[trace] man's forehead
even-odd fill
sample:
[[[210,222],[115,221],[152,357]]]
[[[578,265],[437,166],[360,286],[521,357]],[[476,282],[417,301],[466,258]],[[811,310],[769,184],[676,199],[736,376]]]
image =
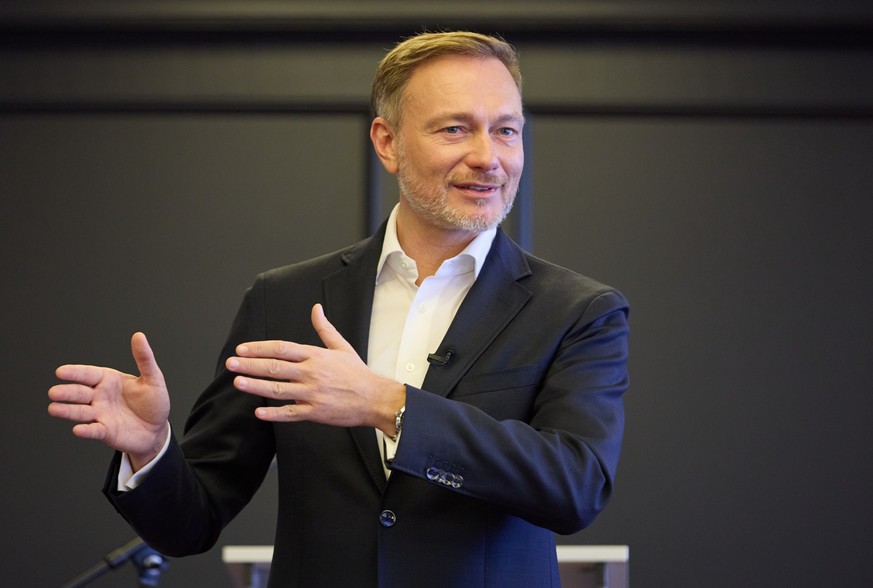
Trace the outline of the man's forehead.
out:
[[[500,109],[506,111],[500,115],[520,115],[521,97],[514,80],[505,65],[497,58],[460,55],[447,55],[433,58],[423,63],[414,71],[404,89],[402,98],[404,107],[426,106],[442,111],[452,111],[457,109],[460,103],[468,102],[472,104],[501,103],[506,106]]]

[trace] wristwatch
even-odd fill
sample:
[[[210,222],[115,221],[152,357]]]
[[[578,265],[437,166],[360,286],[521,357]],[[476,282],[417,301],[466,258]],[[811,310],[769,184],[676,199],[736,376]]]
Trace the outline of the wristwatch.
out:
[[[404,404],[395,414],[395,427],[396,431],[391,437],[393,442],[397,442],[398,439],[402,430],[404,416],[406,408]]]

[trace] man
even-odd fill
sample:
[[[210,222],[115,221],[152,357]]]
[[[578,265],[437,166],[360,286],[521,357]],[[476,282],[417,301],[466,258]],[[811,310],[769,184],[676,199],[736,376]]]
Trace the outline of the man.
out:
[[[246,295],[229,335],[216,377],[191,410],[181,445],[168,429],[169,394],[144,334],[131,339],[140,377],[93,366],[61,366],[56,375],[69,382],[50,389],[50,414],[75,421],[76,436],[102,440],[117,451],[104,492],[145,541],[164,554],[177,556],[207,550],[259,487],[274,455],[278,462],[280,501],[270,586],[451,586],[534,587],[559,585],[553,533],[573,533],[589,524],[610,498],[623,432],[622,394],[627,385],[627,302],[616,290],[523,253],[498,227],[512,205],[523,167],[521,79],[514,50],[501,40],[472,33],[421,34],[398,45],[380,64],[373,87],[372,143],[387,171],[398,176],[401,200],[377,235],[339,252],[262,274]]]

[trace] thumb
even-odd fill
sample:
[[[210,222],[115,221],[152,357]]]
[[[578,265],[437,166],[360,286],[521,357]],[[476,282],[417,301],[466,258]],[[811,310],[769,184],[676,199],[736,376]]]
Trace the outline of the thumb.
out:
[[[153,352],[145,335],[141,332],[136,332],[131,339],[131,350],[138,369],[142,378],[147,381],[152,382],[156,380],[163,381],[163,375],[157,363]]]
[[[312,309],[311,318],[312,324],[324,345],[329,349],[336,349],[353,350],[350,344],[346,341],[335,327],[329,322],[324,313],[323,305],[319,304],[315,304]]]

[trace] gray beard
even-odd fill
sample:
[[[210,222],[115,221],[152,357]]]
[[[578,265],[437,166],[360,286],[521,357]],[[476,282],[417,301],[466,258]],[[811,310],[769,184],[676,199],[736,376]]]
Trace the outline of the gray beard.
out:
[[[502,211],[495,217],[483,215],[475,215],[463,214],[450,208],[447,204],[447,198],[444,190],[439,193],[424,187],[421,183],[407,177],[405,173],[398,171],[398,182],[401,196],[405,199],[415,213],[440,229],[479,232],[493,228],[501,224],[511,210],[516,194],[503,203]],[[480,204],[486,203],[483,198]]]

